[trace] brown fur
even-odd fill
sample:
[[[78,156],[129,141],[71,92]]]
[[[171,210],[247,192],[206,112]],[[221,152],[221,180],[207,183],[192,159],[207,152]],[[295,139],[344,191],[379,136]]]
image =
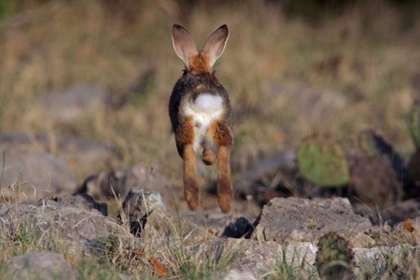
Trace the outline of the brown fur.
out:
[[[209,132],[209,137],[213,139],[218,146],[224,146],[231,147],[233,143],[233,139],[232,134],[230,130],[226,124],[221,121],[214,121],[210,127]]]
[[[193,117],[186,117],[182,125],[179,126],[175,133],[175,138],[177,146],[179,153],[183,158],[183,152],[184,146],[188,144],[192,144],[194,140],[194,124],[192,118]]]
[[[183,159],[183,170],[184,192],[184,196],[187,202],[188,206],[191,210],[196,210],[200,203],[200,197],[197,177],[196,164],[196,160],[193,148],[194,134],[194,126],[193,122],[192,117],[187,117],[182,125],[180,126],[176,132],[176,141],[178,149],[182,155]]]
[[[187,202],[188,206],[190,210],[197,210],[200,204],[200,195],[198,183],[197,179],[196,160],[195,155],[192,144],[187,144],[189,145],[184,146],[183,161],[183,168],[184,190],[184,196]]]
[[[232,206],[233,194],[233,189],[231,180],[230,157],[230,152],[227,146],[220,146],[218,153],[218,163],[217,167],[218,179],[218,183],[217,188],[219,205],[223,213],[227,213],[231,211]]]
[[[195,75],[199,75],[205,73],[207,73],[211,74],[213,72],[212,68],[209,64],[210,58],[208,55],[204,54],[194,54],[189,57],[190,68],[189,71],[190,71]]]
[[[215,159],[215,155],[213,151],[210,149],[204,149],[202,155],[202,161],[207,165],[212,165]]]
[[[209,132],[209,136],[214,139],[215,143],[219,146],[218,157],[217,171],[218,177],[218,183],[217,187],[218,195],[218,199],[219,205],[223,213],[227,213],[230,212],[232,205],[233,193],[233,189],[231,180],[230,157],[230,148],[232,145],[233,139],[229,129],[224,123],[219,121],[215,121],[211,126]]]

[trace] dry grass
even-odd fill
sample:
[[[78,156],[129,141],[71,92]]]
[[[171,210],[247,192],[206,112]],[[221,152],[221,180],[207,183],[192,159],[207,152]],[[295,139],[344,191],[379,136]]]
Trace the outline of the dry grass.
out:
[[[66,133],[116,145],[121,156],[112,163],[113,167],[140,163],[168,176],[181,187],[181,164],[170,130],[167,105],[172,87],[181,74],[182,64],[173,52],[169,32],[172,23],[180,23],[186,27],[200,45],[211,32],[223,23],[227,23],[232,31],[225,53],[216,66],[217,75],[230,94],[236,117],[235,133],[236,141],[233,154],[233,177],[237,175],[262,156],[275,153],[286,147],[295,147],[302,137],[316,131],[327,131],[351,148],[356,132],[366,128],[374,128],[383,133],[405,155],[411,153],[413,149],[405,123],[405,117],[418,90],[413,82],[419,70],[420,52],[418,41],[420,34],[420,21],[416,19],[410,28],[404,28],[405,18],[403,13],[380,2],[351,7],[343,15],[311,25],[302,20],[286,18],[277,6],[253,0],[223,6],[217,1],[196,4],[188,9],[175,1],[142,1],[142,5],[122,5],[104,4],[100,0],[84,2],[74,1],[51,1],[5,20],[0,24],[0,104],[0,130]],[[140,74],[155,68],[156,76],[151,93],[117,111],[112,111],[100,106],[94,106],[77,120],[63,125],[46,116],[38,102],[49,91],[64,89],[75,84],[92,83],[102,87],[117,95],[136,82]],[[215,178],[215,170],[207,168],[206,181]],[[96,170],[77,170],[80,179]],[[328,92],[328,99],[320,98],[319,92]]]
[[[116,228],[129,230],[130,226],[126,220],[122,224],[108,225],[109,236],[86,240],[86,250],[69,250],[71,240],[67,240],[68,234],[65,229],[55,226],[50,226],[45,230],[40,228],[39,221],[27,216],[13,216],[14,222],[13,230],[7,230],[0,232],[0,273],[5,274],[8,261],[16,256],[32,252],[55,252],[63,255],[71,266],[77,270],[77,279],[122,279],[119,275],[129,275],[135,279],[156,279],[161,276],[167,279],[214,279],[212,275],[216,273],[223,273],[236,257],[235,252],[224,252],[223,256],[211,257],[202,252],[198,255],[194,250],[196,245],[204,242],[203,236],[193,242],[194,233],[184,228],[182,219],[171,218],[159,209],[155,209],[153,219],[160,221],[162,227],[160,232],[148,225],[148,230],[139,239],[122,237],[121,231]],[[36,279],[38,275],[30,275]],[[162,230],[166,225],[168,230]]]

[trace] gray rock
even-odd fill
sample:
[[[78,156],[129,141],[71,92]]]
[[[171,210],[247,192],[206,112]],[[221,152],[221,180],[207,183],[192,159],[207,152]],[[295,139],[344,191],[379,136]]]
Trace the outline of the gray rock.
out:
[[[314,273],[314,268],[312,264],[314,263],[316,254],[316,248],[310,243],[296,243],[285,246],[272,242],[260,242],[253,240],[225,238],[218,238],[198,245],[192,248],[192,254],[195,258],[208,265],[214,265],[214,267],[224,267],[230,270],[245,275],[250,279],[254,278],[259,279],[269,275],[273,276],[278,275],[276,271],[276,267],[284,266],[299,267],[300,269],[296,275],[307,276]],[[224,279],[236,279],[234,278],[229,278],[227,274]]]
[[[321,236],[331,231],[335,232],[350,240],[359,233],[367,230],[372,227],[369,220],[353,213],[352,208],[348,200],[344,198],[322,199],[316,198],[312,200],[290,197],[288,198],[276,198],[271,200],[269,204],[265,205],[261,214],[260,220],[253,234],[253,238],[262,241],[274,241],[282,244],[289,241],[317,242]]]
[[[78,194],[73,196],[67,195],[58,195],[49,200],[44,200],[40,201],[38,205],[41,206],[47,204],[57,204],[61,208],[65,206],[68,207],[75,207],[79,209],[91,210],[95,209],[101,213],[102,215],[107,216],[108,208],[106,203],[99,203],[93,200],[93,198],[86,194]]]
[[[39,101],[43,109],[43,113],[56,122],[67,122],[76,119],[78,119],[85,115],[88,110],[95,106],[104,106],[104,105],[108,98],[108,93],[103,89],[96,85],[84,85],[76,85],[65,90],[47,93],[41,97]]]
[[[314,243],[304,242],[291,242],[286,245],[282,245],[271,242],[260,242],[242,239],[221,238],[205,242],[194,247],[192,256],[201,261],[216,266],[214,267],[223,266],[230,272],[214,278],[217,279],[239,279],[235,276],[241,275],[245,279],[261,279],[265,276],[271,276],[275,279],[306,279],[314,277],[317,279],[317,272],[315,266],[316,253],[318,249]],[[399,245],[394,247],[354,248],[353,250],[355,262],[355,275],[360,277],[360,273],[367,275],[380,277],[392,272],[391,267],[397,263],[403,264],[418,258],[420,252],[419,248],[406,245]],[[408,271],[402,272],[410,275]]]
[[[69,254],[77,258],[85,255],[89,256],[94,251],[102,248],[99,238],[106,238],[116,235],[118,238],[130,240],[132,237],[125,228],[117,224],[115,220],[109,218],[100,213],[91,202],[87,201],[84,203],[85,198],[81,197],[73,197],[69,196],[68,198],[63,197],[44,201],[37,206],[27,204],[15,205],[10,205],[5,209],[1,208],[0,233],[4,239],[12,239],[19,235],[23,229],[32,238],[38,241],[40,245],[47,245],[52,246],[51,250],[65,248]],[[76,201],[73,206],[70,201]]]
[[[363,272],[363,279],[409,279],[418,273],[418,266],[414,265],[420,256],[420,248],[402,244],[391,247],[376,247],[368,249],[364,248],[354,248],[353,250],[355,257],[355,261],[356,265],[355,274],[358,275]]]
[[[304,242],[291,242],[286,245],[282,245],[271,242],[259,242],[254,240],[223,238],[213,239],[192,247],[189,253],[192,260],[199,260],[203,263],[216,268],[224,267],[225,273],[220,272],[215,275],[213,279],[261,279],[265,277],[271,277],[275,279],[318,279],[317,271],[315,267],[316,254],[318,249],[314,243]],[[406,245],[399,245],[394,247],[354,248],[353,250],[355,262],[355,275],[360,277],[362,272],[364,277],[369,276],[375,278],[387,276],[390,277],[393,272],[392,266],[397,269],[396,264],[404,265],[418,258],[420,252],[419,248]],[[400,276],[406,274],[409,279],[410,271],[402,271]]]
[[[4,159],[4,164],[0,170],[1,179],[0,184],[0,200],[12,202],[22,202],[33,203],[42,198],[47,198],[59,193],[66,192],[70,192],[74,190],[76,185],[76,178],[73,172],[67,164],[51,155],[47,154],[28,153],[24,154],[17,153],[7,154]]]
[[[124,201],[123,206],[124,210],[134,213],[136,211],[147,213],[153,212],[154,210],[159,209],[166,210],[162,197],[159,192],[154,192],[148,189],[142,188],[130,190],[125,200]]]
[[[89,177],[79,186],[76,192],[81,193],[86,193],[93,197],[96,201],[106,201],[115,200],[116,197],[123,201],[131,189],[142,189],[146,188],[152,191],[159,192],[163,196],[165,204],[172,202],[171,191],[173,187],[169,180],[157,173],[140,165],[136,165],[131,167],[118,169],[110,171],[104,171]]]
[[[217,279],[230,280],[257,280],[251,273],[243,272],[239,272],[233,269],[231,270],[230,270],[226,273],[225,273],[220,277],[221,276],[215,278]]]
[[[14,132],[0,132],[0,153],[6,152],[9,153],[13,152],[18,153],[38,152],[51,153],[62,159],[76,168],[87,168],[100,165],[105,164],[115,155],[114,149],[110,146],[66,135],[57,135],[53,133],[49,134],[45,133],[38,133],[34,134]]]
[[[48,252],[35,252],[33,253],[27,253],[23,255],[16,256],[7,263],[6,268],[6,272],[2,276],[3,279],[18,280],[52,280],[64,278],[70,280],[78,278],[78,271],[70,265],[62,255],[60,254]]]
[[[135,236],[140,236],[145,226],[149,216],[153,215],[154,211],[158,212],[160,211],[165,212],[166,209],[161,196],[159,193],[151,191],[147,189],[139,189],[135,190],[130,190],[125,199],[123,203],[123,211],[124,215],[120,214],[123,224],[125,219],[126,219],[130,226],[131,233]],[[155,214],[159,216],[159,213]]]

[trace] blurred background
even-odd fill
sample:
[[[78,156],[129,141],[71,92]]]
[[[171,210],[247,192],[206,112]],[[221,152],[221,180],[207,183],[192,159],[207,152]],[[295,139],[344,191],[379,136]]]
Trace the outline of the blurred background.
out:
[[[222,24],[229,24],[230,36],[224,53],[215,66],[216,75],[228,91],[235,114],[235,143],[232,155],[232,169],[239,209],[242,202],[260,207],[274,196],[298,196],[347,195],[348,178],[323,193],[321,183],[299,171],[295,158],[304,138],[310,135],[321,134],[329,139],[309,142],[321,142],[319,150],[327,152],[338,147],[344,152],[349,170],[362,155],[358,143],[360,133],[373,128],[403,161],[398,170],[406,168],[416,149],[407,122],[415,100],[420,96],[420,1],[374,0],[369,1],[299,0],[236,0],[232,1],[154,0],[67,0],[59,1],[37,0],[0,0],[0,132],[23,133],[33,140],[28,150],[52,154],[67,160],[80,183],[89,175],[105,170],[140,164],[167,178],[174,186],[172,190],[181,201],[179,208],[187,207],[182,200],[182,160],[177,154],[169,120],[167,106],[173,86],[182,73],[183,65],[173,51],[170,34],[172,24],[177,23],[188,29],[200,48],[207,37]],[[58,143],[64,138],[73,143],[80,141],[111,147],[113,155],[106,159],[82,163],[66,158]],[[204,208],[218,207],[214,193],[216,168],[199,165],[203,186]],[[48,135],[47,145],[37,145],[40,135]],[[396,174],[398,182],[403,186],[406,179]],[[313,185],[316,191],[307,191],[307,184]],[[357,201],[364,200],[359,194]]]

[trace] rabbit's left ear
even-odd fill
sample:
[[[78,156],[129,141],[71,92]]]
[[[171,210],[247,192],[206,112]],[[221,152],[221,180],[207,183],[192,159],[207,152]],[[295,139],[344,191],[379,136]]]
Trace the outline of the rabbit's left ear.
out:
[[[221,55],[222,55],[226,45],[229,35],[229,30],[226,24],[220,27],[207,39],[201,52],[201,54],[206,54],[208,55],[210,59],[209,63],[212,68],[214,64]]]
[[[171,35],[172,37],[173,47],[175,51],[178,56],[184,63],[187,68],[190,66],[189,58],[193,56],[198,54],[197,48],[195,43],[193,39],[186,29],[179,25],[174,24],[172,28]]]

